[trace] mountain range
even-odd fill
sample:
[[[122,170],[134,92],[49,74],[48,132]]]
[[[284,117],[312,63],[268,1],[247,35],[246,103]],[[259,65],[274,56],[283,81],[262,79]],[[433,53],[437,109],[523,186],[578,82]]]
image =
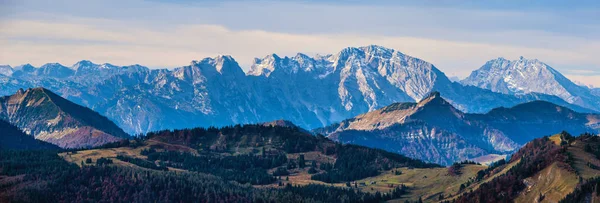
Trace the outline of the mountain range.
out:
[[[483,161],[493,161],[513,152],[528,141],[563,130],[578,133],[600,133],[600,114],[582,113],[545,101],[536,101],[520,104],[510,108],[498,107],[484,114],[465,113],[457,109],[438,92],[433,92],[417,103],[409,102],[393,104],[326,127],[314,129],[312,133],[325,135],[334,141],[382,149],[429,162],[445,165],[468,159]],[[43,88],[23,89],[10,96],[0,97],[0,118],[21,129],[30,137],[51,143],[63,148],[81,148],[94,147],[128,138],[130,137],[114,123],[105,117],[85,107],[73,103]],[[274,126],[294,128],[305,134],[311,133],[288,120],[276,120],[259,124],[263,126]]]
[[[565,130],[576,133],[600,133],[600,114],[579,113],[567,108],[546,101],[535,101],[522,104],[509,108],[498,107],[485,114],[471,114],[462,112],[451,105],[451,103],[443,99],[439,92],[435,92],[417,103],[396,103],[385,107],[326,127],[312,130],[316,133],[327,135],[331,139],[344,143],[355,144],[382,149],[426,161],[446,165],[468,159],[472,159],[492,154],[501,155],[510,154],[531,140]]]
[[[21,89],[11,96],[0,97],[0,120],[3,120],[21,129],[30,137],[51,143],[63,148],[81,148],[92,147],[118,141],[130,137],[126,133],[115,124],[107,118],[85,107],[73,103],[43,88],[35,88],[25,90]]]
[[[0,98],[0,166],[0,184],[7,186],[0,193],[0,201],[15,201],[36,202],[49,199],[101,201],[110,199],[123,191],[131,192],[118,197],[141,202],[159,198],[166,201],[186,200],[211,197],[226,201],[236,200],[246,202],[291,200],[336,202],[341,198],[350,201],[378,202],[388,200],[479,202],[525,202],[556,201],[579,202],[584,200],[578,195],[595,196],[593,187],[600,184],[597,180],[600,139],[592,134],[583,134],[579,137],[574,137],[563,131],[600,133],[600,114],[582,113],[545,101],[532,101],[508,108],[498,107],[484,114],[465,113],[456,108],[438,92],[431,93],[418,102],[395,103],[324,128],[313,130],[316,135],[285,120],[235,126],[155,131],[133,139],[107,118],[85,107],[73,103],[43,88],[33,88]],[[490,167],[464,160],[499,154]],[[101,146],[94,149],[71,150],[60,153],[59,148],[84,148]],[[48,187],[33,189],[39,183],[48,183]],[[564,132],[550,137],[546,136],[558,131]],[[168,186],[174,190],[164,190]]]
[[[586,94],[578,95],[581,91],[570,91],[569,95],[576,95],[582,99],[564,99],[562,94],[545,91],[531,91],[515,93],[497,91],[451,81],[447,76],[433,65],[423,60],[409,56],[395,50],[375,45],[370,46],[346,48],[335,54],[310,57],[301,53],[291,57],[280,57],[274,54],[255,59],[248,72],[244,72],[237,62],[230,56],[221,56],[194,61],[188,65],[173,69],[149,69],[140,65],[120,66],[109,64],[96,64],[85,60],[68,67],[55,63],[46,64],[38,68],[26,64],[15,68],[0,65],[0,94],[9,95],[21,88],[44,87],[73,102],[91,109],[109,118],[129,134],[138,134],[163,129],[173,129],[200,126],[222,126],[243,123],[256,123],[282,119],[288,120],[305,129],[319,128],[398,102],[415,102],[421,100],[433,91],[441,92],[444,98],[460,111],[472,113],[485,113],[499,106],[510,107],[522,103],[537,100],[548,101],[581,112],[595,112],[600,110],[590,102],[598,97]],[[526,80],[546,80],[538,77]],[[560,85],[570,84],[563,81]]]

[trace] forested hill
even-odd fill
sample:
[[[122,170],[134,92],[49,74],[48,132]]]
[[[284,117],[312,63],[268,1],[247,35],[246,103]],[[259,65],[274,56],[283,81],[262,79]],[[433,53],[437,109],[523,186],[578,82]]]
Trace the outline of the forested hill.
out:
[[[397,198],[406,193],[406,187],[396,187],[386,194],[377,193],[373,194],[349,189],[314,184],[303,186],[294,186],[290,184],[279,188],[269,188],[261,189],[235,183],[210,174],[181,171],[177,172],[141,169],[136,167],[124,167],[105,158],[97,160],[95,164],[87,164],[80,167],[66,161],[55,153],[47,151],[8,151],[0,150],[0,182],[3,186],[0,190],[0,202],[208,202],[327,202],[379,202]]]
[[[419,168],[442,167],[436,164],[430,164],[425,162],[382,150],[353,145],[346,145],[335,142],[321,135],[314,136],[297,127],[291,127],[256,125],[239,125],[220,128],[199,128],[179,130],[169,130],[147,133],[145,142],[150,148],[168,146],[169,150],[175,150],[174,146],[179,146],[178,150],[206,155],[219,154],[258,156],[263,158],[273,155],[282,155],[295,157],[306,154],[300,164],[298,160],[291,160],[270,166],[264,169],[276,167],[294,168],[298,166],[310,166],[314,171],[313,180],[319,180],[325,182],[346,182],[377,175],[381,171],[399,167],[410,167]],[[151,153],[148,158],[154,157]]]
[[[508,160],[504,160],[485,166],[469,161],[454,164],[446,168],[382,150],[353,145],[336,143],[321,135],[314,136],[294,126],[258,125],[239,125],[220,128],[198,128],[152,132],[141,138],[113,143],[92,149],[59,153],[52,151],[0,151],[0,202],[42,202],[55,201],[78,202],[146,202],[150,201],[173,202],[194,202],[199,199],[205,202],[380,202],[389,200],[417,202],[584,202],[588,199],[600,200],[596,189],[600,183],[600,137],[587,134],[575,137],[565,132],[552,136],[537,139],[525,145]]]
[[[442,168],[438,165],[427,163],[377,149],[336,143],[322,136],[314,136],[296,127],[258,125],[241,125],[219,128],[199,128],[153,132],[140,139],[126,140],[101,146],[93,149],[60,153],[39,151],[0,151],[0,177],[9,177],[0,180],[5,187],[0,190],[0,201],[49,202],[55,201],[82,202],[90,201],[133,202],[159,201],[164,202],[268,202],[377,202],[400,198],[408,193],[408,187],[402,184],[385,187],[385,192],[366,191],[366,187],[349,182],[379,175],[400,167],[420,169],[431,168]]]

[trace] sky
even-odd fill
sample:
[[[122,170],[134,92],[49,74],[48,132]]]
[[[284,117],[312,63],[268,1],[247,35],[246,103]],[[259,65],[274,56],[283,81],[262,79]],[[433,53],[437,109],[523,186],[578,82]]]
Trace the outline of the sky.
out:
[[[0,0],[0,63],[14,66],[28,63],[38,66],[54,61],[69,66],[84,59],[99,63],[110,63],[118,65],[140,64],[152,68],[171,68],[187,65],[193,60],[220,55],[231,55],[246,71],[256,56],[260,58],[273,53],[283,56],[292,56],[299,52],[307,54],[334,54],[346,47],[381,45],[430,62],[449,76],[464,78],[487,61],[500,57],[513,60],[521,57],[541,60],[573,80],[582,84],[600,86],[600,1],[560,1],[556,0],[534,1],[509,0],[495,1],[424,0],[420,1],[386,0],[357,1],[353,0],[303,0],[281,1],[229,0],[214,1],[170,0]]]

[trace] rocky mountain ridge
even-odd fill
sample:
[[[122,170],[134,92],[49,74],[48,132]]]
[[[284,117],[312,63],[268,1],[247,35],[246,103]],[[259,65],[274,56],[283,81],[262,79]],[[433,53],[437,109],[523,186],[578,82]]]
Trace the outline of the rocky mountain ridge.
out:
[[[138,134],[163,129],[189,128],[199,126],[222,126],[247,123],[257,123],[280,119],[289,120],[301,127],[308,129],[321,127],[398,102],[410,102],[419,101],[433,91],[440,91],[445,99],[461,111],[483,113],[500,106],[510,107],[520,103],[537,100],[545,100],[583,112],[593,111],[566,102],[557,96],[535,93],[516,95],[507,95],[471,86],[465,86],[449,80],[444,73],[428,62],[385,47],[371,46],[346,48],[335,54],[311,57],[301,54],[291,57],[281,57],[274,54],[255,60],[247,75],[231,56],[220,56],[193,61],[188,65],[173,69],[149,69],[140,65],[118,66],[107,64],[95,64],[89,61],[81,61],[69,68],[58,64],[47,64],[39,68],[28,65],[11,68],[6,75],[0,75],[0,94],[9,95],[21,88],[44,87],[67,99],[101,113],[109,118],[130,134]]]
[[[454,107],[447,101],[442,98],[438,92],[434,92],[418,103],[396,103],[380,109],[326,127],[313,130],[313,132],[326,135],[332,139],[344,143],[348,143],[383,149],[426,161],[448,165],[455,162],[491,154],[509,154],[531,140],[565,130],[578,133],[600,133],[600,114],[593,114],[579,113],[564,107],[543,101],[535,101],[518,105],[510,108],[497,108],[485,114],[474,114],[464,113]]]

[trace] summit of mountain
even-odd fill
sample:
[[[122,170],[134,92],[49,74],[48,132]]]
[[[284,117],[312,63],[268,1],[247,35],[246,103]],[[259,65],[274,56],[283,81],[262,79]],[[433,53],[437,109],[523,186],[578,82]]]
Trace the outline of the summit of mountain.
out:
[[[539,93],[556,96],[564,100],[569,103],[577,105],[600,112],[600,97],[593,94],[590,88],[579,85],[567,78],[558,71],[547,64],[537,59],[529,59],[521,57],[515,60],[509,60],[501,57],[487,62],[478,69],[473,71],[470,76],[461,81],[462,84],[474,86],[505,94],[521,95],[531,93]]]
[[[78,148],[98,146],[103,144],[120,140],[130,136],[122,130],[115,124],[105,117],[85,107],[73,103],[44,88],[33,88],[24,90],[20,89],[15,94],[8,96],[0,97],[0,118],[23,130],[27,134],[41,140],[54,144],[63,148]]]

